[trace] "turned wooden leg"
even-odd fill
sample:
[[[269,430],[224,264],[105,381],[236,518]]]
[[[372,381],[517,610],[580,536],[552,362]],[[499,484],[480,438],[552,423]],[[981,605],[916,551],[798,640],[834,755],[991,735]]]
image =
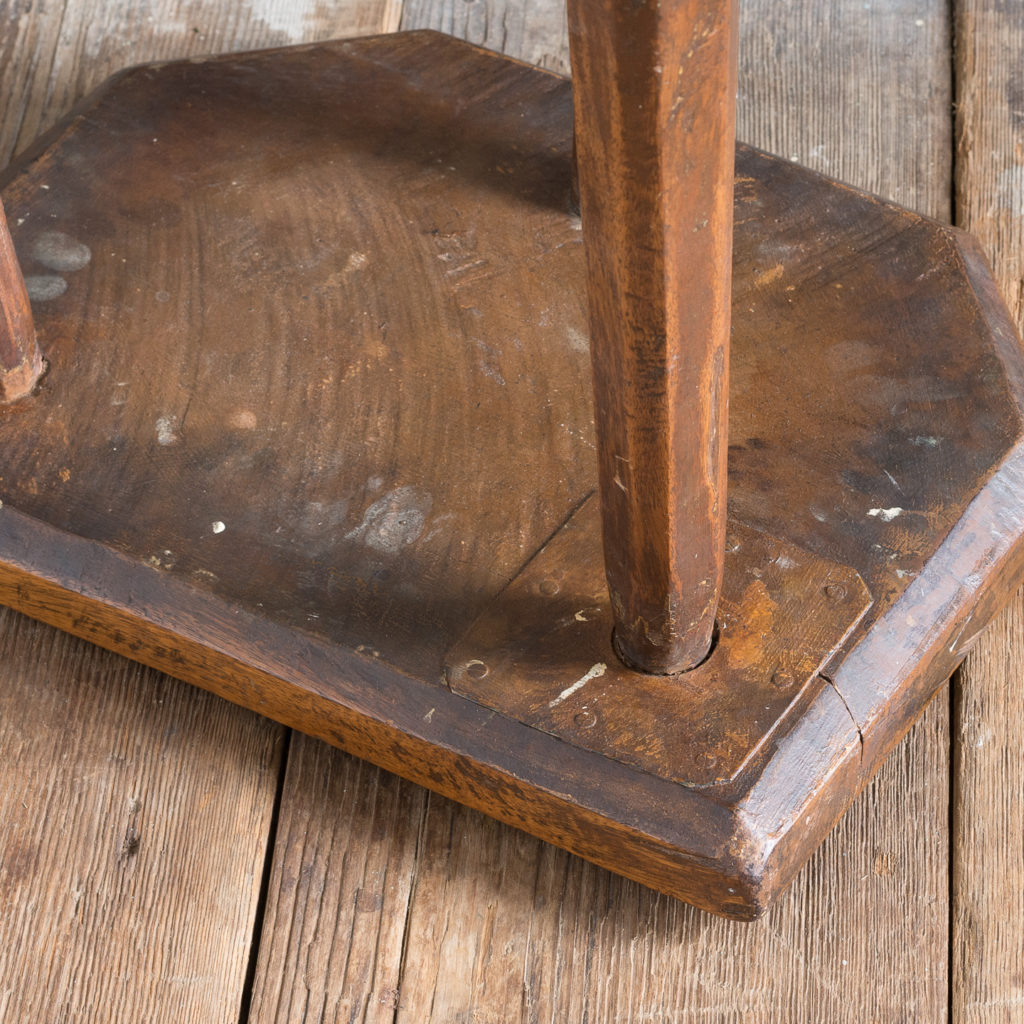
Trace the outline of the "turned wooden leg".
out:
[[[43,371],[43,360],[37,344],[26,287],[15,253],[2,206],[0,206],[0,402],[11,402],[31,393]]]
[[[650,673],[676,673],[700,663],[710,648],[722,576],[726,498],[726,450],[732,237],[736,59],[735,0],[568,0],[582,222],[585,243],[606,570],[616,622],[616,646],[623,660]]]

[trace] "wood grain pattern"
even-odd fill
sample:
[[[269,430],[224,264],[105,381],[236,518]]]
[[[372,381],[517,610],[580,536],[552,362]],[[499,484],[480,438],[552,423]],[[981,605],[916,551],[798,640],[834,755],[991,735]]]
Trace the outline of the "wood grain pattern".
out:
[[[984,634],[957,677],[953,724],[954,758],[952,825],[952,1019],[960,1024],[1007,1024],[1020,1020],[1024,1007],[1024,858],[1024,719],[1018,687],[1024,671],[1020,646],[1024,628],[1024,596],[1020,595]],[[1024,319],[1024,80],[1021,61],[1024,54],[1024,26],[1017,5],[987,0],[962,0],[955,5],[957,119],[956,215],[959,223],[976,234],[991,259],[1000,286],[1020,324]]]
[[[6,0],[0,6],[4,27],[0,34],[0,94],[6,99],[0,132],[0,167],[52,126],[75,102],[116,72],[136,63],[307,42],[395,30],[401,11],[401,0],[342,0],[326,4],[317,0],[244,0],[231,4],[218,0],[154,0],[94,5],[65,0],[31,5],[22,0]]]
[[[946,1012],[948,725],[947,703],[935,700],[772,913],[755,925],[737,928],[628,882],[441,798],[429,796],[425,816],[394,827],[392,842],[401,847],[418,836],[397,1020],[680,1021],[941,1021]],[[772,1],[744,4],[742,21],[740,135],[940,217],[949,213],[948,23],[943,4],[902,3],[868,11],[860,2],[782,9]],[[558,69],[567,64],[560,5],[409,1],[402,28],[437,27]],[[297,1005],[311,985],[310,1004],[334,1006],[343,997],[336,978],[292,974],[266,983],[293,992]],[[301,830],[311,845],[332,832],[335,811],[309,805],[289,786],[283,798],[308,807]],[[293,939],[279,929],[264,936],[258,973],[278,970]],[[290,758],[311,762],[316,742],[296,735]],[[390,795],[366,812],[362,828],[389,815]],[[349,913],[342,904],[315,905],[319,920]],[[332,772],[345,775],[348,757],[331,752]],[[294,1019],[263,1004],[260,1021]]]
[[[526,62],[563,74],[569,74],[570,66],[566,4],[543,0],[539,2],[525,2],[521,0],[473,0],[457,4],[449,0],[404,0],[400,22],[401,30],[430,29],[448,34],[498,52],[506,53]]]
[[[385,903],[379,919],[365,920],[356,896],[332,880],[360,876],[363,851],[332,849],[338,812],[288,787],[283,801],[302,808],[279,841],[277,858],[294,866],[298,844],[311,882],[292,884],[294,867],[275,867],[267,916],[279,898],[278,925],[264,928],[252,1021],[302,1021],[301,1007],[326,1007],[324,1021],[348,1021],[343,1008],[365,1005],[371,1021],[382,1004],[400,1022],[472,1020],[561,1022],[565,1020],[691,1022],[785,1020],[858,1024],[865,1020],[942,1020],[946,1001],[944,892],[947,880],[940,857],[923,856],[929,848],[945,848],[944,792],[934,778],[934,749],[942,749],[947,729],[943,705],[927,713],[873,784],[776,908],[755,925],[736,927],[607,872],[457,804],[429,794],[424,818],[396,821],[393,809],[418,791],[401,781],[404,798],[383,790],[370,807],[352,786],[338,798],[362,807],[352,826],[358,836],[378,828],[388,829]],[[354,918],[361,935],[388,934],[400,911],[387,903],[392,889],[408,890],[401,962],[386,960],[392,938],[372,950],[353,944],[352,958],[373,968],[344,974],[317,969],[346,946]],[[324,749],[296,734],[292,754],[310,788],[309,765],[322,763],[332,779],[350,779],[361,769],[348,755]],[[914,828],[894,827],[890,793],[904,779],[925,780],[901,795],[897,811],[916,822]],[[402,860],[410,844],[417,844],[415,861]]]
[[[722,585],[725,530],[732,258],[736,67],[739,10],[734,0],[690,0],[665,4],[626,4],[613,0],[571,0],[568,5],[573,74],[576,154],[585,254],[605,568],[614,616],[616,652],[629,665],[651,674],[674,674],[698,666],[710,650]]]

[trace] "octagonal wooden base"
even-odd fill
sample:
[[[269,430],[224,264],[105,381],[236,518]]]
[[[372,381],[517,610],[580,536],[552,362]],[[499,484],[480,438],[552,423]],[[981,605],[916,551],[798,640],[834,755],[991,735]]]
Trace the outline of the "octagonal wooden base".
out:
[[[49,369],[37,394],[0,410],[0,601],[306,731],[665,892],[734,918],[754,917],[797,870],[949,673],[1022,574],[1022,359],[1016,336],[971,240],[954,231],[759,152],[738,148],[729,482],[730,552],[718,645],[706,665],[678,683],[630,674],[615,663],[601,581],[582,246],[571,204],[571,96],[568,81],[433,34],[418,33],[135,69],[111,81],[5,176],[3,194]]]

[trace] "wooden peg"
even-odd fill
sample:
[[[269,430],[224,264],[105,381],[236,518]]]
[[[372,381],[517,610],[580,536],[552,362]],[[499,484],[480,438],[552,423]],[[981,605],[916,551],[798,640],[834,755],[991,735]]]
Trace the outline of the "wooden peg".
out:
[[[725,513],[736,70],[736,0],[568,0],[583,234],[586,253],[605,563],[616,624],[616,647],[624,661],[649,673],[674,673],[695,666],[709,652],[722,579]]]
[[[16,256],[3,209],[0,204],[0,402],[12,402],[31,393],[43,372],[44,366],[36,338],[26,286]]]

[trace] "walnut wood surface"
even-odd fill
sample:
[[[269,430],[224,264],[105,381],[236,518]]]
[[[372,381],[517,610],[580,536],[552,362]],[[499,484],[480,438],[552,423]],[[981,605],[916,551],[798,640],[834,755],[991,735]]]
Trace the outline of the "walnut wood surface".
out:
[[[667,674],[695,667],[710,649],[722,582],[726,503],[737,23],[736,0],[685,0],[661,4],[629,4],[611,0],[569,0],[568,11],[574,86],[575,133],[584,242],[606,571],[615,621],[616,649],[627,663],[645,672]]]
[[[1024,715],[1020,687],[1024,601],[1019,593],[1005,613],[981,636],[957,678],[954,711],[954,766],[952,798],[952,1020],[966,1024],[1012,1024],[1024,1013],[1024,750]],[[1024,22],[1015,6],[984,0],[964,0],[956,4],[957,177],[956,182],[957,221],[976,234],[992,261],[999,282],[1019,325],[1024,317],[1024,171],[1021,158],[1024,141],[1024,81],[1021,58],[1024,47]]]
[[[724,585],[717,613],[718,639],[713,652],[697,667],[679,676],[648,675],[626,667],[615,655],[612,638],[614,623],[601,556],[600,504],[591,497],[477,620],[446,658],[446,675],[453,689],[510,718],[649,773],[698,789],[733,783],[770,744],[794,703],[805,702],[874,602],[857,572],[734,521],[729,523]]]
[[[591,1018],[720,1019],[940,1019],[945,1006],[945,704],[934,703],[776,911],[762,924],[739,930],[609,875],[534,840],[516,846],[517,832],[432,796],[427,814],[430,843],[420,848],[425,881],[411,902],[418,928],[406,945],[407,975],[424,984],[402,990],[409,1019],[426,1019],[435,1000],[439,1012],[490,1014],[501,1019],[591,1010]],[[869,14],[860,4],[784,12],[773,4],[750,8],[745,39],[750,73],[744,79],[746,137],[938,214],[948,192],[941,175],[948,161],[944,66],[950,43],[942,6],[899,5]],[[543,54],[543,39],[559,40],[559,15],[509,4],[410,4],[410,13],[486,37],[492,45],[526,43],[526,56],[556,63],[565,56]],[[343,986],[312,959],[285,976],[298,997],[319,1006],[322,986],[351,995],[351,975]],[[68,16],[67,54],[86,66],[106,27],[122,23],[101,7],[91,19],[89,55],[76,39],[85,37],[85,22]],[[361,813],[396,844],[418,835],[421,820],[414,814],[406,820],[369,807]],[[473,961],[473,978],[505,977],[506,985],[465,986],[466,962],[443,956],[438,935],[463,935],[461,947]],[[505,871],[501,887],[479,888],[497,864],[521,863],[533,849],[540,856],[537,881]],[[208,39],[228,21],[254,43],[264,31],[268,42],[286,41],[244,15],[216,23],[196,18]],[[203,44],[165,18],[168,27],[158,37],[160,55]],[[55,669],[32,685],[35,696],[60,682],[60,652],[76,642],[44,630],[58,659]],[[21,86],[20,68],[49,62],[27,45],[0,69]],[[320,914],[322,936],[336,913],[329,893],[310,888],[310,911]],[[309,830],[330,829],[336,810],[307,800]],[[31,40],[48,8],[20,21],[17,38]],[[292,758],[319,748],[315,742],[296,736]],[[100,955],[82,962],[84,972],[104,971],[108,962]],[[504,924],[515,919],[526,925],[526,945],[508,945],[524,931]],[[66,54],[52,65],[55,81],[68,73]],[[891,83],[890,102],[878,103],[878,83]],[[345,949],[349,933],[340,926],[332,947]],[[453,839],[465,836],[464,852],[450,860]],[[516,980],[515,963],[528,967],[525,989]],[[154,907],[174,896],[167,890],[148,897]],[[235,45],[225,29],[212,49]],[[358,791],[342,785],[335,794],[341,802]],[[999,1005],[998,975],[987,998]],[[40,90],[30,109],[47,110]],[[332,764],[345,765],[346,755],[330,752]],[[352,956],[373,954],[357,941]],[[282,853],[302,841],[282,838]],[[998,716],[990,722],[997,736],[1004,723]],[[282,924],[274,938],[290,941]],[[526,900],[528,917],[514,916]],[[179,948],[191,938],[177,934]]]

